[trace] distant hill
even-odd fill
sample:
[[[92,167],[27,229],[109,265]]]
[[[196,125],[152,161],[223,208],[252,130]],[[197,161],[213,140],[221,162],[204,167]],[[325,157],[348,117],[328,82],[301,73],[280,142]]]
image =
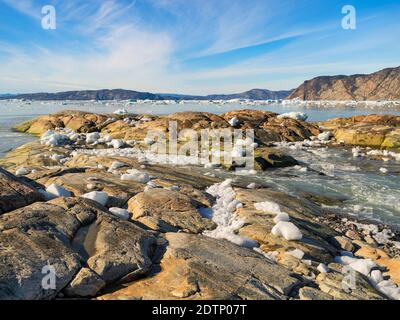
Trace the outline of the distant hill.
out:
[[[133,90],[114,89],[112,90],[105,89],[101,90],[94,90],[72,91],[53,93],[43,93],[21,94],[15,95],[11,98],[19,99],[36,100],[118,100],[141,99],[151,99],[155,100],[160,99],[162,100],[162,97],[151,93],[132,91]]]
[[[43,93],[21,94],[14,95],[11,97],[17,99],[36,100],[130,100],[130,99],[134,100],[138,99],[143,100],[147,99],[154,100],[168,100],[172,99],[177,100],[196,100],[219,100],[242,99],[252,99],[256,100],[281,99],[287,98],[292,91],[272,91],[264,89],[254,89],[243,93],[223,95],[225,94],[202,96],[174,94],[156,94],[145,92],[141,92],[129,90],[117,89],[104,89],[102,90],[94,90],[72,91],[53,93]],[[0,99],[5,99],[10,97],[0,95]]]
[[[272,91],[264,89],[254,89],[241,93],[236,94],[220,95],[209,95],[203,98],[211,100],[221,100],[242,99],[265,100],[272,100],[285,99],[291,94],[293,90],[287,91]]]
[[[333,76],[325,76],[317,77],[311,80],[306,81],[289,96],[289,99],[312,100],[350,100],[363,101],[368,100],[372,101],[381,100],[400,100],[400,67],[389,68],[370,74],[360,74],[348,76],[343,75]]]

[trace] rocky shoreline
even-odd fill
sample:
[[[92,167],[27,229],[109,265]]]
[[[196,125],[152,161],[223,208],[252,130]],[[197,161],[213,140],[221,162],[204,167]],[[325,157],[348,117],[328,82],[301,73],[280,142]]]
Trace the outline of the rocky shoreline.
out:
[[[353,119],[337,119],[318,124],[307,123],[294,115],[280,116],[271,112],[251,110],[229,112],[219,116],[210,113],[186,112],[161,117],[138,115],[103,115],[84,112],[68,111],[41,117],[17,126],[17,130],[41,136],[40,140],[22,146],[8,153],[0,162],[0,242],[0,299],[38,299],[93,298],[102,300],[117,299],[293,299],[297,300],[400,299],[400,233],[387,226],[336,215],[323,204],[333,199],[322,199],[309,194],[295,196],[240,180],[225,180],[184,163],[161,163],[145,154],[150,145],[144,140],[149,129],[168,133],[168,122],[176,121],[179,130],[186,129],[253,129],[255,134],[255,169],[263,172],[275,167],[294,166],[298,162],[273,146],[278,143],[321,145],[330,147],[351,146],[358,155],[398,159],[400,116],[371,116]],[[42,269],[52,265],[56,274],[56,288],[44,290]],[[360,148],[380,147],[387,151]],[[232,165],[221,170],[235,170]]]

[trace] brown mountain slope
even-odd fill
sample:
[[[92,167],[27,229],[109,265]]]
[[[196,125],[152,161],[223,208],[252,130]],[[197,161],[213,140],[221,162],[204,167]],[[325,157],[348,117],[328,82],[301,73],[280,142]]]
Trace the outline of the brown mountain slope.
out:
[[[381,100],[400,100],[400,67],[389,68],[370,74],[365,75],[337,76],[327,76],[319,77],[306,81],[289,96],[289,100],[297,98],[301,100],[355,100],[359,101],[368,100],[372,101]]]

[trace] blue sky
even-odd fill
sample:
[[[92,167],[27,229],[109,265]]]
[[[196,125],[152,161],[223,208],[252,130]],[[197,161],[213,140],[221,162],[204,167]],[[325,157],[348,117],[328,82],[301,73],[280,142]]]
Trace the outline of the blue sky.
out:
[[[142,91],[202,94],[241,92],[252,88],[289,89],[296,87],[305,80],[320,75],[367,73],[387,67],[400,65],[400,0],[394,0],[250,0],[4,0],[0,0],[0,93],[77,90],[85,89],[122,88]],[[43,5],[53,5],[57,10],[57,30],[45,30],[41,28],[42,10]],[[340,26],[343,16],[341,12],[343,5],[352,5],[356,8],[357,30],[345,30]]]

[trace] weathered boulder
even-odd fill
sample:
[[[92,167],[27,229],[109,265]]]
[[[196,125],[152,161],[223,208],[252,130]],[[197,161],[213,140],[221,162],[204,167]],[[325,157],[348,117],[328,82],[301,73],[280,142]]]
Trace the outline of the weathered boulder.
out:
[[[378,148],[400,148],[400,116],[384,115],[369,115],[367,116],[357,116],[350,118],[338,118],[319,123],[320,126],[328,130],[332,130],[337,141],[342,141],[346,144]]]
[[[82,268],[75,277],[73,281],[65,288],[64,292],[67,296],[74,297],[92,297],[96,295],[106,284],[97,274],[90,269],[86,268]]]
[[[79,257],[70,247],[70,240],[81,225],[73,215],[69,214],[62,208],[55,205],[42,203],[36,203],[6,214],[0,217],[0,261],[0,299],[14,299],[18,300],[37,299],[50,299],[55,297],[72,279],[81,266]],[[49,271],[45,269],[49,265],[54,269],[56,276],[55,290],[42,287],[42,281]]]
[[[92,295],[102,282],[111,283],[117,281],[130,281],[136,277],[149,271],[152,263],[151,259],[156,242],[154,236],[132,223],[121,221],[112,217],[105,208],[91,200],[79,198],[58,198],[46,203],[38,202],[0,216],[0,299],[53,299],[70,283],[69,291],[76,295]],[[49,280],[45,277],[53,269],[55,274],[55,288],[47,288],[42,286],[42,282]],[[91,272],[83,272],[75,276],[84,264],[100,278],[95,277]],[[92,288],[83,288],[83,283],[89,283]]]
[[[303,199],[303,200],[268,189],[260,189],[254,190],[235,188],[236,198],[243,204],[243,208],[238,209],[236,212],[239,217],[244,220],[245,224],[239,231],[240,235],[254,240],[260,243],[260,249],[267,253],[272,251],[283,252],[298,249],[305,253],[305,259],[311,259],[317,262],[329,263],[338,250],[328,242],[331,238],[337,235],[335,231],[326,226],[315,222],[315,218],[322,214],[320,208],[314,204]],[[261,203],[265,201],[270,201],[277,204],[283,212],[285,212],[290,216],[290,220],[300,229],[303,235],[302,241],[289,241],[281,237],[277,237],[271,233],[272,229],[276,223],[273,221],[276,215],[267,213],[257,210],[254,206],[255,203]]]
[[[23,145],[7,153],[4,158],[0,158],[0,165],[5,168],[9,170],[16,170],[18,167],[23,166],[29,169],[39,169],[44,166],[58,166],[61,164],[55,160],[50,157],[55,153],[66,156],[69,156],[70,151],[62,147],[50,147],[43,145],[38,141],[34,141]]]
[[[160,263],[160,266],[154,269],[150,277],[136,281],[117,291],[100,297],[107,300],[120,299],[248,299],[286,299],[290,292],[302,282],[291,276],[290,271],[269,261],[261,255],[251,250],[237,246],[225,240],[217,240],[203,236],[180,233],[166,233],[168,245]]]
[[[365,259],[370,259],[375,262],[382,267],[386,268],[386,274],[389,275],[391,280],[400,286],[400,259],[391,257],[383,250],[370,245],[366,243],[359,240],[354,241],[357,248],[355,252],[355,256]]]
[[[150,227],[150,228],[164,232],[171,231],[185,230],[194,233],[200,233],[205,230],[209,230],[215,228],[215,224],[210,220],[202,217],[198,211],[195,202],[186,195],[176,191],[156,188],[138,194],[129,200],[128,205],[128,210],[133,213],[133,218]]]
[[[26,182],[21,179],[16,177],[7,171],[0,168],[0,215],[6,212],[8,212],[25,206],[38,201],[42,201],[43,199],[42,195],[32,186]]]
[[[348,275],[334,271],[329,273],[321,273],[317,276],[316,281],[321,291],[326,293],[332,296],[336,300],[383,300],[386,298],[374,288],[366,277],[358,272],[354,272],[354,282],[355,286],[351,289],[351,283],[349,282]]]
[[[300,288],[299,293],[300,300],[315,300],[319,301],[324,300],[333,300],[333,297],[330,295],[315,288],[309,287],[302,287],[304,288]]]
[[[277,116],[278,114],[269,111],[257,110],[251,110],[246,109],[242,110],[236,110],[224,113],[220,116],[228,122],[235,118],[237,119],[237,126],[244,129],[248,128],[250,129],[262,126],[262,124],[269,120],[269,119]]]
[[[320,132],[319,128],[315,125],[304,121],[297,120],[290,118],[281,118],[273,117],[263,124],[261,128],[264,131],[256,131],[256,137],[264,143],[277,142],[285,141],[288,142],[300,141],[311,138],[311,136],[317,136]]]
[[[108,116],[87,112],[71,110],[67,110],[46,116],[41,116],[37,118],[21,124],[17,125],[16,128],[19,131],[37,135],[40,135],[44,133],[48,130],[52,130],[58,127],[63,128],[68,128],[78,132],[85,132],[98,131],[96,127],[104,123],[108,118]]]
[[[262,171],[266,170],[270,168],[288,167],[298,165],[298,162],[292,157],[283,153],[283,152],[277,149],[271,148],[258,148],[255,152],[254,158],[255,162],[255,169]]]
[[[74,240],[73,246],[80,252],[83,259],[85,259],[89,268],[98,274],[100,278],[108,284],[118,281],[127,281],[132,280],[148,272],[152,263],[151,258],[156,244],[156,240],[154,236],[137,226],[129,222],[117,220],[107,215],[100,215],[92,224],[79,230]]]
[[[114,175],[104,170],[94,169],[88,169],[84,172],[68,173],[51,177],[46,176],[36,180],[40,183],[47,186],[54,184],[64,187],[67,190],[71,192],[76,196],[80,196],[92,191],[99,191],[106,192],[109,197],[107,204],[108,207],[123,207],[131,197],[144,190],[145,186],[146,185],[132,181],[122,181],[119,175]]]

